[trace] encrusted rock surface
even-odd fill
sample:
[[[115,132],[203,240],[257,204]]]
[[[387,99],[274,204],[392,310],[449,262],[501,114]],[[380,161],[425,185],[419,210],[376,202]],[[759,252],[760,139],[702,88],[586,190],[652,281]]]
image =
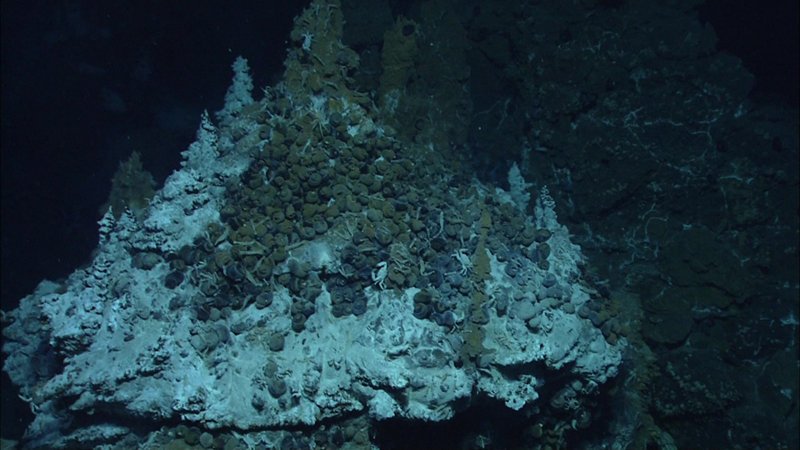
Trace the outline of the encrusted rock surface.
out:
[[[140,217],[126,211],[117,220],[111,210],[100,222],[100,240],[93,261],[61,283],[45,281],[9,315],[4,349],[9,355],[5,369],[37,415],[27,434],[30,444],[57,447],[115,442],[131,433],[148,440],[162,418],[204,430],[234,430],[247,445],[274,443],[282,427],[311,426],[361,415],[377,421],[396,417],[425,421],[445,421],[479,397],[496,398],[512,410],[538,414],[544,390],[561,423],[588,428],[591,400],[619,368],[626,340],[603,330],[590,311],[596,293],[582,281],[583,256],[555,215],[553,201],[545,188],[533,195],[515,165],[509,176],[510,191],[489,187],[469,177],[433,145],[407,141],[382,121],[380,111],[347,75],[358,59],[340,40],[342,18],[337,2],[317,2],[298,18],[283,83],[265,90],[265,98],[254,101],[246,60],[236,59],[234,81],[215,123],[204,114],[195,141],[184,154],[183,167],[172,174]]]

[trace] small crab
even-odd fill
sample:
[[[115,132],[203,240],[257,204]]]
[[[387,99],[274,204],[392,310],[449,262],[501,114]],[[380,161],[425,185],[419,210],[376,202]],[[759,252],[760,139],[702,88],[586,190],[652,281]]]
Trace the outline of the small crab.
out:
[[[376,266],[376,270],[372,270],[371,276],[374,284],[376,284],[381,290],[385,290],[385,279],[387,276],[388,270],[386,261],[380,261]]]
[[[452,255],[461,265],[459,272],[462,276],[466,276],[470,272],[472,268],[472,263],[470,259],[462,249],[457,249]]]

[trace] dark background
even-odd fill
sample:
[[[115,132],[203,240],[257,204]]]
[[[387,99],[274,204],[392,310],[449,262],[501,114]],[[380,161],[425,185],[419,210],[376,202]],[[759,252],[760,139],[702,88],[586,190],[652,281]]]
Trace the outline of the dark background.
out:
[[[218,111],[233,74],[229,66],[238,54],[249,59],[257,89],[279,79],[292,20],[307,2],[243,1],[239,2],[9,1],[2,2],[2,149],[2,201],[1,205],[2,257],[2,310],[12,309],[43,280],[67,277],[75,268],[87,262],[97,242],[97,225],[115,168],[135,150],[141,153],[144,165],[160,183],[179,165],[180,154],[193,140],[202,110]],[[698,8],[700,19],[713,25],[719,38],[719,48],[738,55],[757,79],[753,99],[798,106],[798,1],[764,2],[720,0],[707,2]],[[2,437],[19,438],[30,415],[25,404],[18,401],[3,373]]]

